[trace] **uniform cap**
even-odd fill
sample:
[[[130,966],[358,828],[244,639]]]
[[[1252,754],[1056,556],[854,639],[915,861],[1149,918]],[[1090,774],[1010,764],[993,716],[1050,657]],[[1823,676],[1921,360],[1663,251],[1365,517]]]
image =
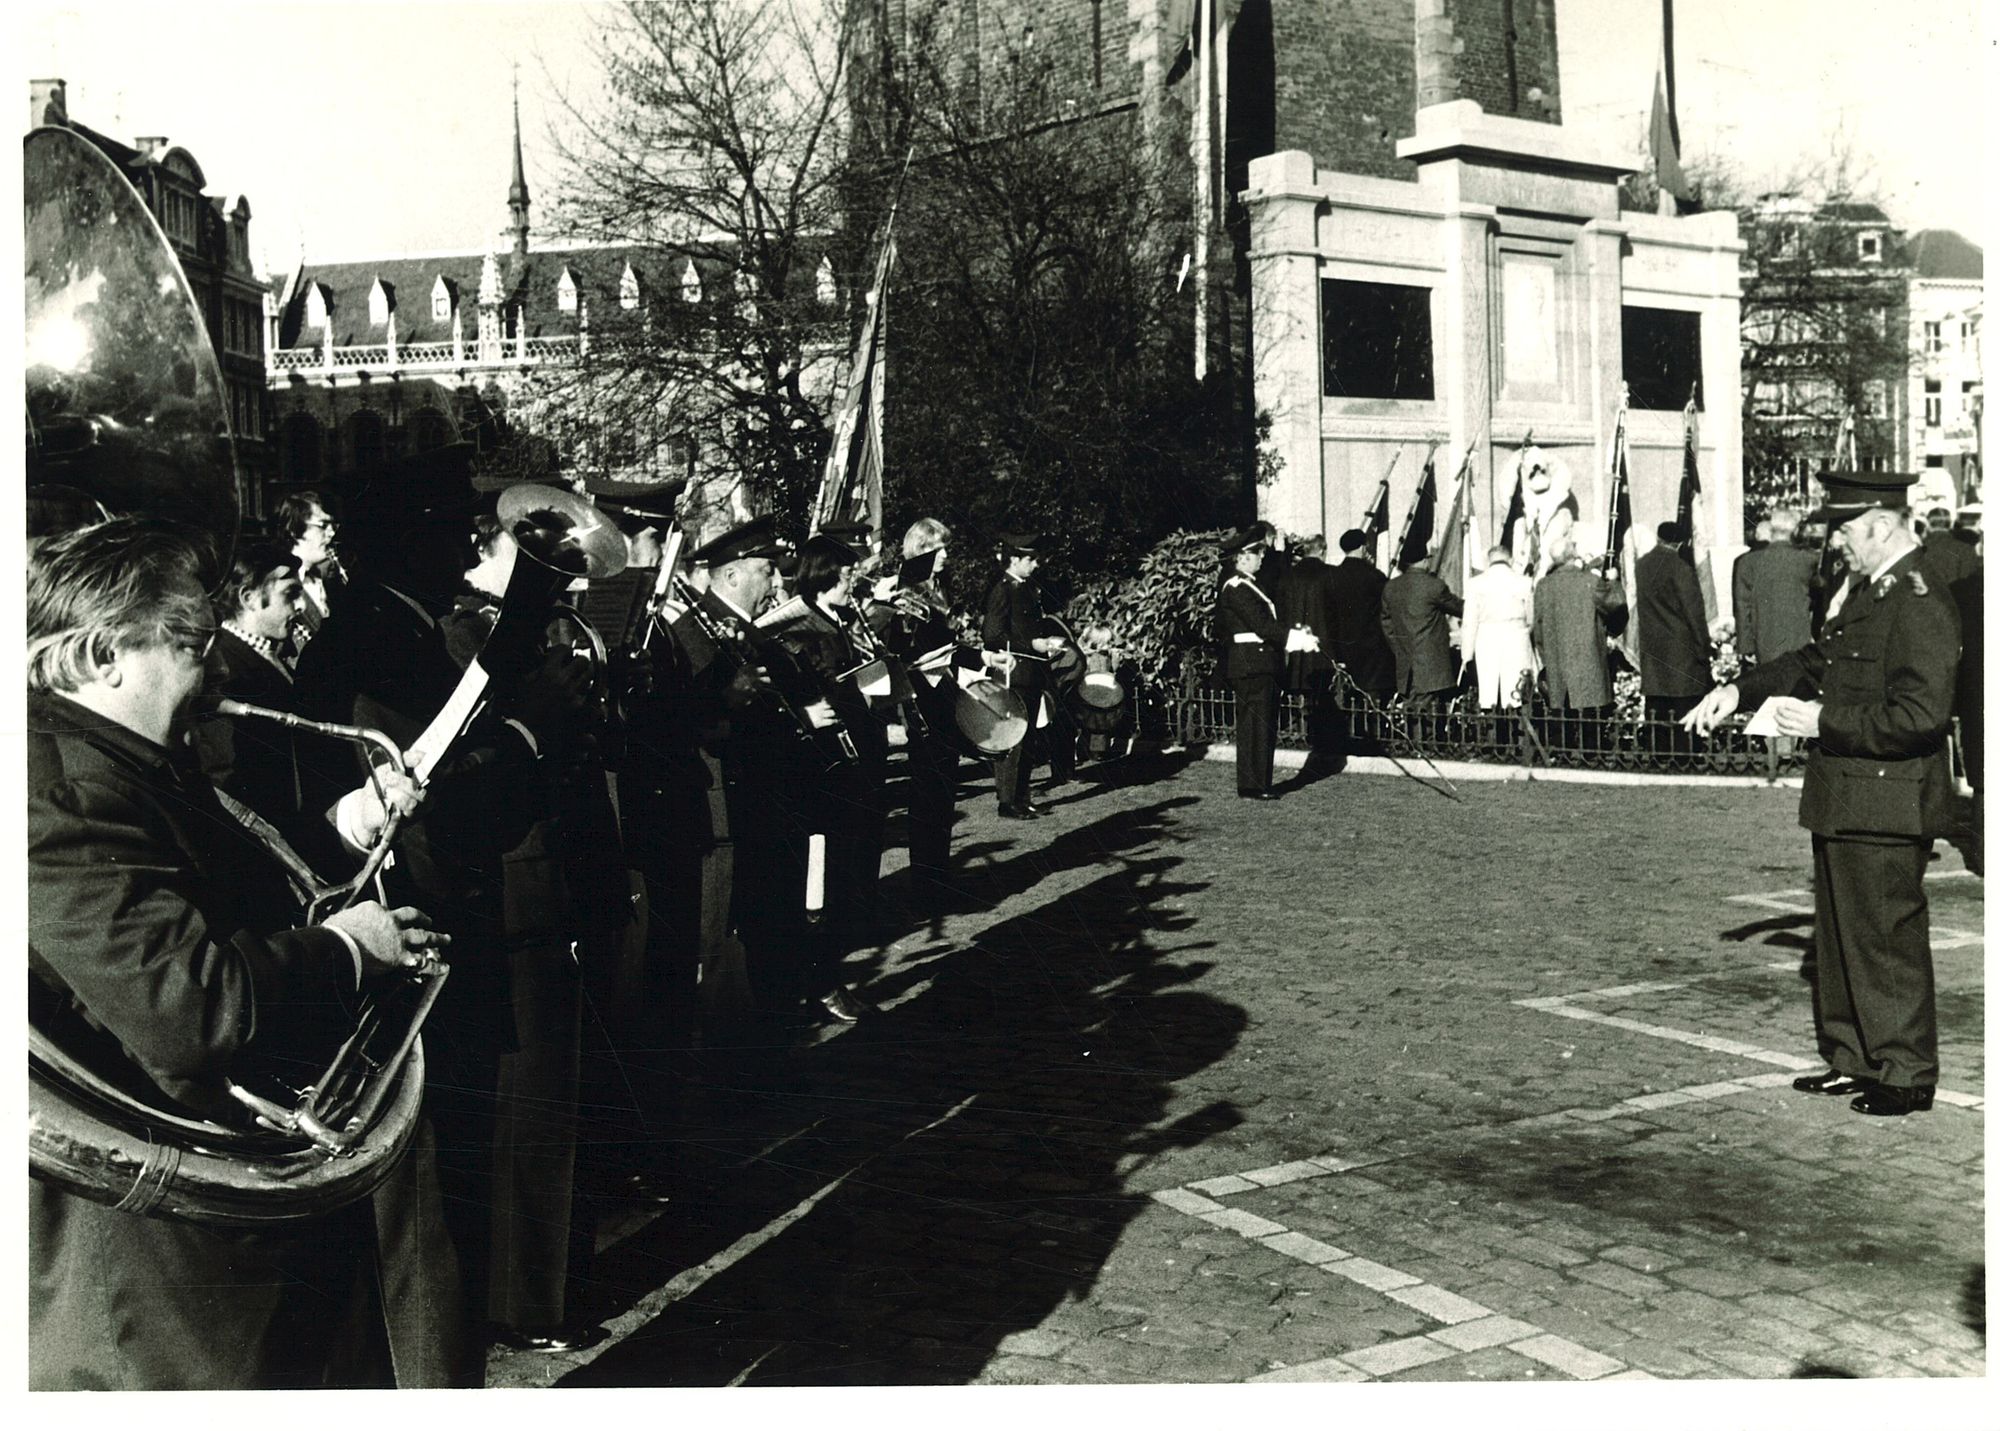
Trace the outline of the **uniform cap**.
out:
[[[734,561],[760,557],[776,560],[785,555],[791,545],[777,533],[775,518],[766,515],[751,520],[727,531],[696,550],[690,557],[691,561],[715,567]]]
[[[1224,555],[1231,555],[1250,548],[1263,545],[1267,542],[1266,529],[1262,523],[1255,523],[1225,538],[1221,544],[1221,550]]]
[[[1918,480],[1917,473],[1871,472],[1825,472],[1820,478],[1825,490],[1824,504],[1809,519],[1837,525],[1868,510],[1878,508],[1895,511],[1907,510],[1909,490]]]
[[[996,543],[1003,552],[1010,554],[1038,554],[1045,548],[1047,539],[1044,534],[1019,531],[1008,531],[996,534]]]

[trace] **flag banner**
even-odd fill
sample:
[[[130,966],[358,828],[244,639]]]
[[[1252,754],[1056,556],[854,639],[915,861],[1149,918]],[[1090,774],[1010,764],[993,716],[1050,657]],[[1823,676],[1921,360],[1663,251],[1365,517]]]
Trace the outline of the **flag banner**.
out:
[[[1684,202],[1692,201],[1692,191],[1681,165],[1666,93],[1664,69],[1657,70],[1649,128],[1649,146],[1659,189]]]
[[[882,412],[885,358],[884,329],[886,321],[887,289],[896,254],[892,219],[885,231],[862,324],[848,362],[846,384],[836,416],[834,434],[812,516],[810,532],[841,523],[866,523],[871,533],[871,548],[879,548],[882,523]]]
[[[1428,562],[1429,572],[1442,578],[1456,595],[1463,595],[1467,566],[1472,554],[1468,543],[1471,512],[1469,483],[1471,455],[1469,451],[1457,474],[1454,495],[1447,515],[1439,532],[1439,541]]]
[[[1683,412],[1683,457],[1681,478],[1676,505],[1676,519],[1687,536],[1682,551],[1683,557],[1696,571],[1707,619],[1712,624],[1718,618],[1719,608],[1712,571],[1711,554],[1701,539],[1700,499],[1702,487],[1698,463],[1699,446],[1698,419],[1695,398],[1692,394]]]
[[[1361,528],[1365,536],[1371,540],[1386,530],[1389,522],[1389,478],[1385,475],[1380,483],[1368,510],[1362,519]]]
[[[1435,528],[1437,497],[1434,455],[1427,459],[1397,546],[1396,561],[1398,567],[1422,562],[1428,552]]]

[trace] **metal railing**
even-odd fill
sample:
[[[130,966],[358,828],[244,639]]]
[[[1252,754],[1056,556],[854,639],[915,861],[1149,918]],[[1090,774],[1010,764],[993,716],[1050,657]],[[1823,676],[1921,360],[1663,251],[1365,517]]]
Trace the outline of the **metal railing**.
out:
[[[449,342],[397,345],[392,363],[386,344],[336,346],[330,352],[322,346],[270,350],[266,354],[267,369],[270,373],[379,371],[523,365],[566,358],[578,351],[579,341],[575,334],[518,339],[508,338],[483,346],[476,337],[469,337],[459,346]]]
[[[1398,699],[1383,704],[1342,681],[1315,711],[1301,692],[1282,693],[1276,742],[1282,748],[1337,751],[1542,768],[1673,774],[1720,774],[1774,779],[1802,771],[1805,758],[1803,741],[1747,736],[1737,720],[1704,737],[1696,737],[1674,723],[1621,714],[1609,708],[1582,710],[1552,708],[1536,698],[1520,710],[1480,709],[1469,692],[1432,707],[1416,707]],[[1139,733],[1187,745],[1235,740],[1235,694],[1225,687],[1204,686],[1178,695],[1142,697],[1137,708]]]

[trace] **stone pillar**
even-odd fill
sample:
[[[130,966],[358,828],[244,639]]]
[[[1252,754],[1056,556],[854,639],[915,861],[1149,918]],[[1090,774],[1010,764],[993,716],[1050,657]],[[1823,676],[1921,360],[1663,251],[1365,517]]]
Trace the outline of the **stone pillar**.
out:
[[[1250,214],[1251,321],[1255,339],[1254,397],[1258,409],[1271,417],[1266,447],[1282,464],[1277,482],[1258,489],[1259,516],[1290,532],[1317,533],[1323,531],[1324,475],[1321,431],[1321,336],[1317,223],[1322,202],[1310,154],[1289,150],[1251,161],[1245,198]]]
[[[1416,108],[1455,101],[1460,97],[1457,69],[1458,42],[1453,21],[1446,11],[1446,0],[1415,0]]]

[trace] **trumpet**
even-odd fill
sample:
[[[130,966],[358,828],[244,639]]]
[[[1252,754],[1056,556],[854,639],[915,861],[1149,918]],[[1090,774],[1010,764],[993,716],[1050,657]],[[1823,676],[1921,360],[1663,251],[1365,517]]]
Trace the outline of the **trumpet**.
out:
[[[850,733],[839,723],[822,728],[813,722],[777,681],[768,681],[768,688],[799,736],[831,770],[858,762],[858,752]],[[710,643],[728,654],[740,669],[752,669],[762,664],[750,640],[729,635],[700,605],[700,597],[684,579],[677,576],[671,579],[673,589],[686,608],[687,615]],[[827,740],[833,741],[837,754],[829,753]]]

